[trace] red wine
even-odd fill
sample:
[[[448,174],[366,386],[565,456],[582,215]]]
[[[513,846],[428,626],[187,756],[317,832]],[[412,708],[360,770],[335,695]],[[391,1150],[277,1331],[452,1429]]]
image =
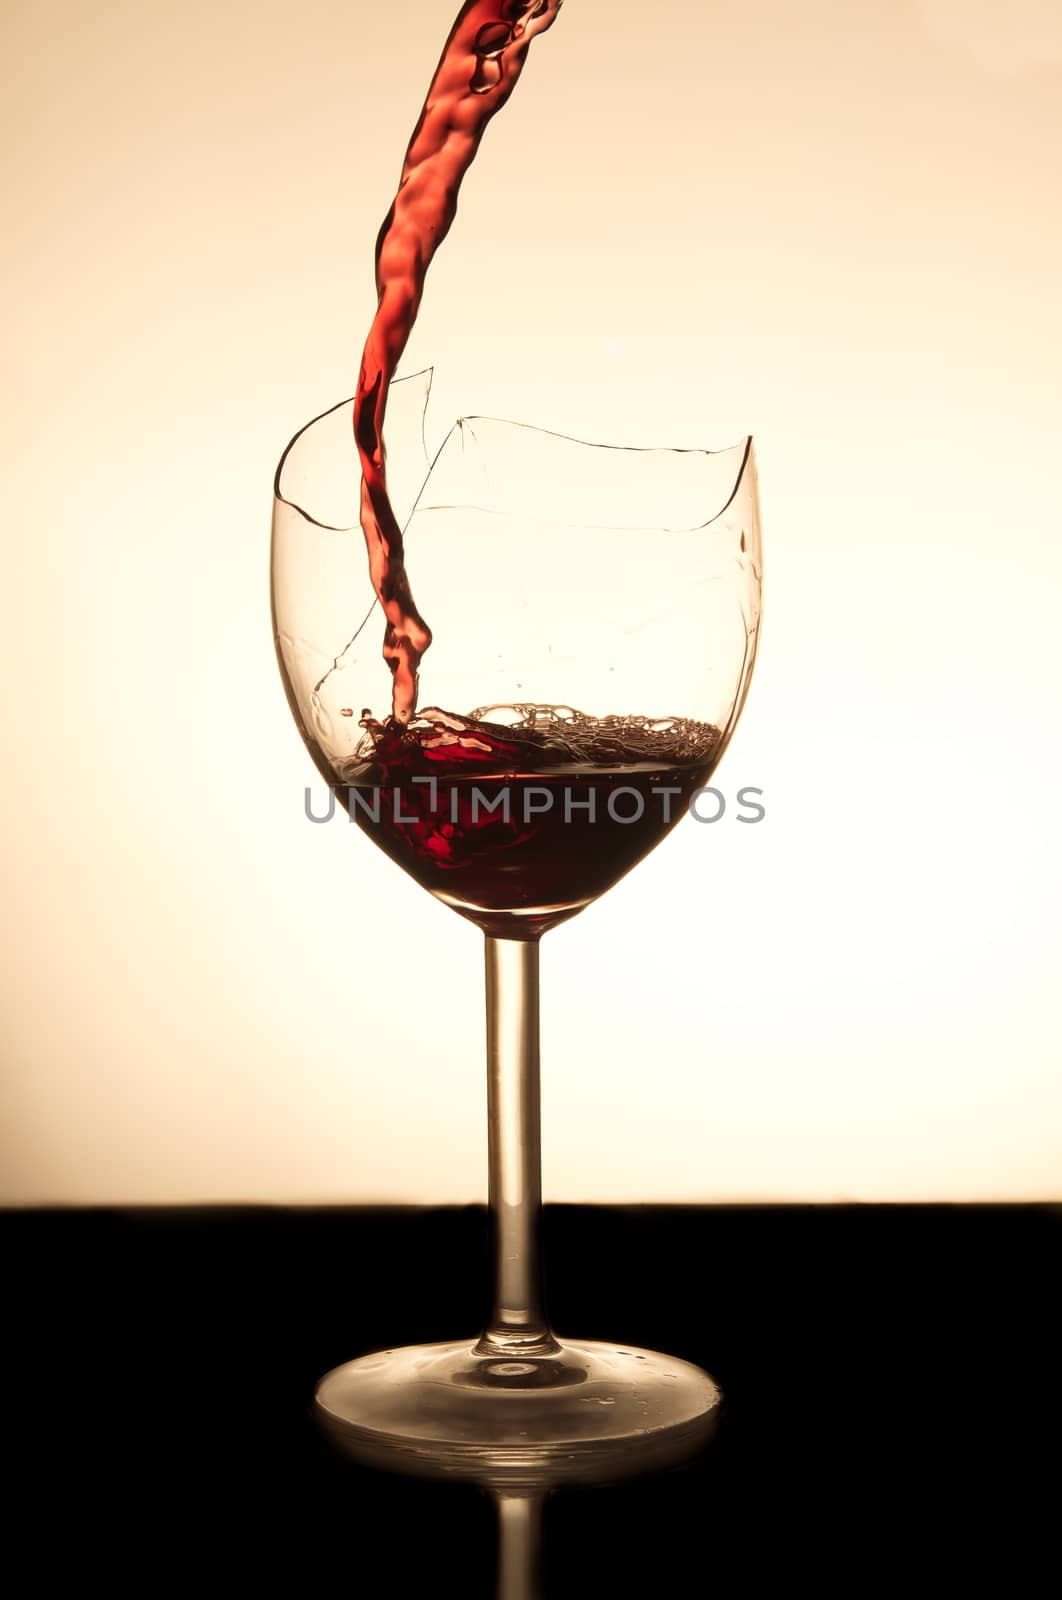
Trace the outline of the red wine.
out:
[[[336,791],[353,820],[422,886],[493,936],[532,940],[582,909],[644,857],[682,816],[695,792],[707,782],[721,752],[721,733],[712,726],[681,719],[589,718],[566,707],[487,707],[464,719],[435,709],[422,712],[409,726],[362,717],[366,737],[356,756],[339,771]]]
[[[386,620],[383,654],[393,677],[391,716],[383,723],[362,712],[363,739],[354,757],[336,771],[336,791],[353,819],[420,884],[492,935],[533,940],[604,892],[669,832],[716,765],[723,741],[717,728],[688,721],[617,717],[592,719],[564,707],[491,707],[462,718],[436,709],[416,715],[419,666],[432,634],[414,601],[405,565],[402,535],[389,500],[382,435],[389,387],[418,313],[428,266],[455,218],[459,188],[491,117],[506,103],[521,73],[532,38],[554,22],[561,0],[466,0],[451,31],[405,157],[398,192],[378,237],[376,251],[377,311],[364,348],[354,408],[354,435],[362,469],[361,514],[372,582]]]
[[[562,0],[466,0],[450,34],[405,156],[398,192],[378,236],[376,251],[377,310],[364,349],[354,408],[354,432],[362,470],[361,520],[368,550],[371,580],[387,621],[383,653],[393,674],[392,715],[399,724],[407,723],[416,707],[418,665],[431,640],[431,632],[416,608],[405,569],[402,535],[388,497],[382,435],[389,386],[418,312],[427,268],[455,218],[460,181],[474,158],[488,121],[506,103],[521,73],[531,39],[554,22]]]

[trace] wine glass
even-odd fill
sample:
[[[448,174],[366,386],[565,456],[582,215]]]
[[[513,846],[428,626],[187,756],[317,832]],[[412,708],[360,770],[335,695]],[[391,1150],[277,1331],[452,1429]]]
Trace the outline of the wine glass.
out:
[[[291,711],[318,769],[365,833],[431,893],[485,933],[490,1211],[494,1262],[493,1312],[480,1336],[367,1354],[326,1374],[315,1392],[318,1416],[333,1432],[445,1470],[524,1475],[532,1466],[577,1475],[618,1452],[646,1453],[710,1427],[721,1393],[709,1375],[682,1360],[637,1348],[554,1336],[542,1305],[538,1241],[540,1194],[538,963],[540,937],[605,892],[677,824],[711,777],[744,705],[759,636],[761,551],[752,440],[719,451],[615,448],[497,419],[461,418],[428,466],[422,424],[430,380],[423,374],[394,385],[388,436],[391,495],[404,520],[407,571],[435,639],[422,664],[420,706],[407,728],[388,721],[389,677],[381,657],[382,617],[371,587],[358,516],[360,479],[346,400],[296,433],[277,467],[273,515],[272,606],[278,660]]]

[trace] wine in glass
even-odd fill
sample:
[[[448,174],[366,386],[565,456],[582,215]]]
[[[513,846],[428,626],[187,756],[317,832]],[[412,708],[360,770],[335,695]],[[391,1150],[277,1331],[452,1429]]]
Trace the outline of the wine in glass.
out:
[[[486,942],[489,1162],[495,1262],[494,1309],[480,1337],[368,1355],[325,1376],[316,1394],[320,1417],[349,1440],[468,1472],[585,1471],[621,1448],[644,1450],[701,1430],[719,1402],[714,1382],[690,1364],[650,1352],[553,1336],[543,1308],[538,1260],[539,1158],[538,959],[540,938],[605,892],[672,829],[720,760],[745,699],[758,636],[760,569],[758,517],[750,440],[719,452],[617,449],[499,420],[471,417],[455,424],[428,470],[407,523],[396,508],[395,462],[412,459],[392,404],[390,473],[383,435],[394,375],[415,320],[429,264],[454,220],[460,185],[491,119],[515,91],[533,39],[553,26],[561,0],[464,0],[442,53],[376,245],[377,309],[364,349],[356,394],[297,433],[278,467],[273,519],[272,600],[278,657],[291,709],[315,762],[361,828],[427,891],[481,928]],[[419,708],[419,667],[430,645],[431,705]],[[391,675],[390,712],[381,702],[380,634]]]
[[[494,1262],[494,1309],[479,1336],[364,1355],[325,1376],[315,1400],[323,1422],[348,1438],[457,1471],[523,1474],[536,1465],[562,1477],[618,1450],[644,1451],[700,1433],[710,1424],[720,1393],[708,1375],[682,1360],[641,1349],[554,1335],[541,1298],[538,1236],[540,1197],[538,986],[540,938],[606,892],[678,824],[722,757],[746,699],[760,628],[761,551],[752,440],[717,451],[618,448],[496,419],[464,417],[452,428],[430,466],[404,529],[404,554],[435,637],[425,670],[432,702],[401,720],[381,708],[380,604],[366,567],[348,400],[298,432],[277,470],[273,520],[272,599],[278,659],[290,707],[315,764],[364,833],[432,895],[481,929],[485,937],[490,1207]],[[391,460],[414,474],[423,381],[395,385]]]

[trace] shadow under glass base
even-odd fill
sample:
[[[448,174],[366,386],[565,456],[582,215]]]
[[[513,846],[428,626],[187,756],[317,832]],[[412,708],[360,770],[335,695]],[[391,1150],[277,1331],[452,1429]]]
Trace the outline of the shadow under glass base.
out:
[[[316,1391],[316,1417],[340,1447],[367,1464],[399,1471],[519,1483],[546,1474],[550,1481],[601,1479],[647,1471],[684,1456],[712,1433],[722,1395],[716,1383],[699,1368],[676,1358],[628,1346],[576,1340],[562,1342],[548,1355],[507,1357],[479,1354],[473,1339],[375,1352],[336,1368],[322,1379]]]

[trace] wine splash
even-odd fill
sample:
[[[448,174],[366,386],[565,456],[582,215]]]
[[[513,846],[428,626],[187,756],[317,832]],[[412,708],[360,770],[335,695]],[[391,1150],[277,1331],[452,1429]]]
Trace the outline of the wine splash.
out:
[[[367,546],[371,579],[386,620],[383,654],[393,674],[392,715],[398,725],[407,725],[416,707],[419,662],[431,642],[431,631],[417,609],[405,569],[402,533],[389,500],[383,432],[389,386],[418,313],[428,266],[454,220],[460,184],[474,158],[488,122],[508,100],[521,73],[532,37],[552,26],[562,0],[466,0],[447,40],[404,160],[398,192],[378,236],[376,251],[377,310],[364,348],[354,408],[354,432],[362,473],[360,516]]]

